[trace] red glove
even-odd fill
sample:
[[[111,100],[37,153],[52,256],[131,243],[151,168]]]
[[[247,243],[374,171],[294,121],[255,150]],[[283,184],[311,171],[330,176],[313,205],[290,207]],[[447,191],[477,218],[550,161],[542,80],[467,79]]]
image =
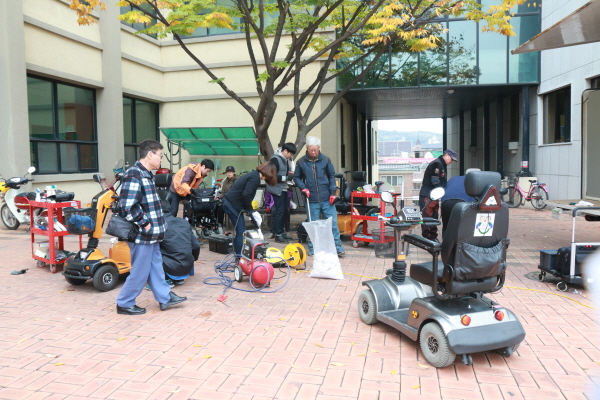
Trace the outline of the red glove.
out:
[[[307,197],[305,198],[310,198],[310,193],[309,189],[304,189],[302,190],[303,194]]]
[[[338,197],[333,195],[329,197],[329,201],[330,205],[333,205],[337,198]]]

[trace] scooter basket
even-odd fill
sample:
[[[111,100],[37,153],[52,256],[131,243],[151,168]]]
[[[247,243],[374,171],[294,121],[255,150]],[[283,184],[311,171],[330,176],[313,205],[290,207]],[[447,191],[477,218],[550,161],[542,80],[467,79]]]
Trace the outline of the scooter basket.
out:
[[[81,235],[94,232],[96,223],[96,210],[93,208],[78,209],[78,208],[67,207],[63,209],[63,216],[67,230],[70,234],[77,235]]]
[[[372,236],[375,252],[375,256],[378,258],[394,258],[395,254],[394,251],[394,233],[393,229],[372,229]]]

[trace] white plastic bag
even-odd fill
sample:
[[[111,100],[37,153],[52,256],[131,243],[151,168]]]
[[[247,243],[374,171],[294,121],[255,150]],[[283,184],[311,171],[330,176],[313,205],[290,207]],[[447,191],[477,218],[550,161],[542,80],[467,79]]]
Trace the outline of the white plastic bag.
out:
[[[332,231],[332,218],[308,222],[302,222],[313,245],[314,255],[312,269],[309,275],[311,277],[343,280],[344,278],[337,252]]]

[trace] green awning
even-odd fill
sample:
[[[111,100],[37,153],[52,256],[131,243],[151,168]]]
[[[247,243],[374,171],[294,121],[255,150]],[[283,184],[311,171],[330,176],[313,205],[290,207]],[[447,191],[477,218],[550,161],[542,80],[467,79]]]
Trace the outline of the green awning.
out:
[[[254,156],[260,153],[257,139],[253,127],[192,127],[190,128],[160,128],[169,142],[173,143],[187,150],[190,155],[243,155]]]

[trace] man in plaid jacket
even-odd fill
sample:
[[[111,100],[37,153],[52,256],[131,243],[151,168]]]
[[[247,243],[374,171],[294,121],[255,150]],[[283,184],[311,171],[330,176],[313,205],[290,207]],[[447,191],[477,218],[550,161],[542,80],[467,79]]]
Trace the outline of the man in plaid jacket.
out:
[[[160,309],[164,310],[188,299],[181,297],[170,291],[170,286],[165,282],[162,258],[159,243],[163,240],[167,226],[163,215],[161,202],[156,189],[151,171],[159,168],[161,163],[163,146],[158,142],[153,140],[145,140],[140,145],[139,150],[140,160],[125,172],[120,195],[121,208],[127,220],[133,222],[139,226],[138,233],[133,242],[128,242],[131,256],[131,271],[122,288],[117,298],[117,314],[138,315],[144,314],[146,310],[136,305],[136,299],[143,289],[147,281],[155,298],[160,303]]]

